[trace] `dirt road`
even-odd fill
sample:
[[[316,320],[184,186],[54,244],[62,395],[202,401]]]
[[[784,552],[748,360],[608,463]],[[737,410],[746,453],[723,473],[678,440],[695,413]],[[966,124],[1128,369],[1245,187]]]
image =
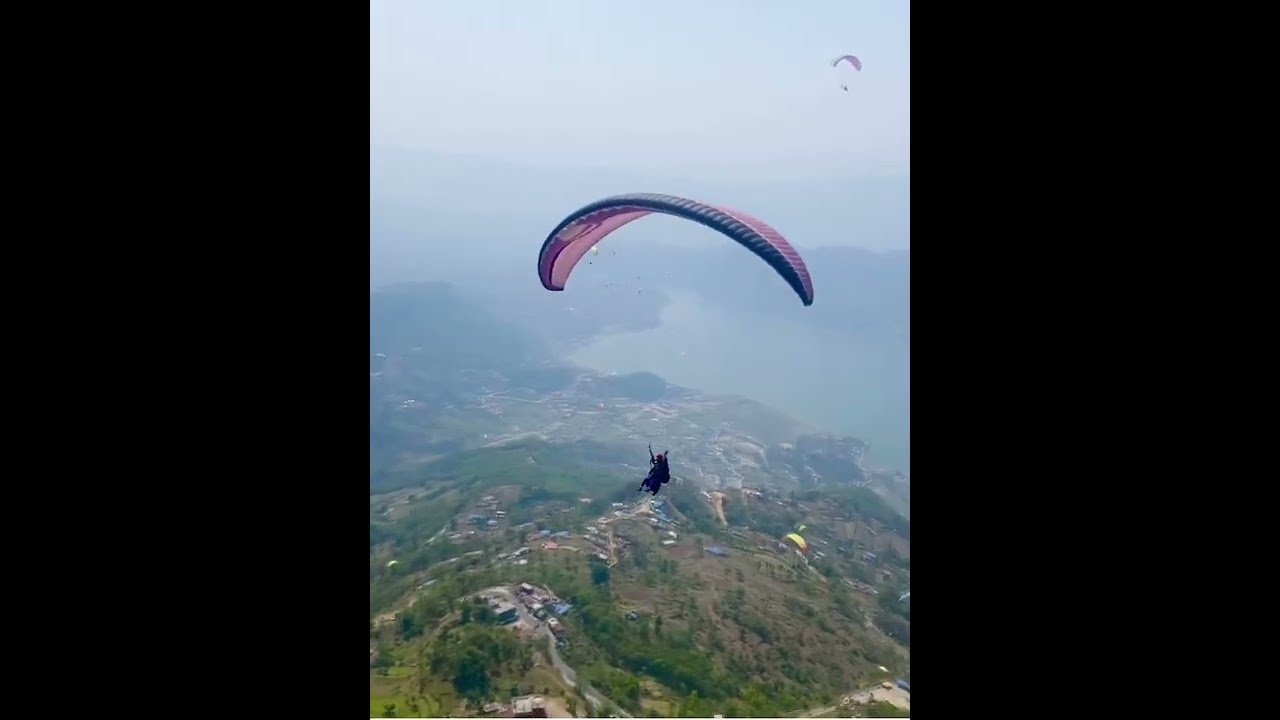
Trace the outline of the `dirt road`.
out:
[[[612,568],[618,564],[618,558],[617,560],[615,539],[612,527],[611,525],[607,526],[608,534],[608,544],[609,558],[608,567]]]
[[[725,495],[720,492],[711,492],[710,494],[712,498],[714,509],[722,525],[728,526],[725,518],[723,506]]]
[[[556,697],[546,697],[545,700],[548,717],[553,718],[573,718],[576,716],[569,712],[567,707],[562,700]]]
[[[440,530],[429,539],[427,540],[426,544],[429,545],[434,542],[447,532],[449,528],[449,523],[446,523]]]

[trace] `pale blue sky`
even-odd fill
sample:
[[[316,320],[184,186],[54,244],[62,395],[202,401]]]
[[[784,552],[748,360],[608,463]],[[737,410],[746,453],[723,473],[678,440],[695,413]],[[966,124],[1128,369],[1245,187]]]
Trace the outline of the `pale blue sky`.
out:
[[[370,18],[370,144],[471,154],[513,161],[696,173],[711,180],[761,172],[779,179],[813,180],[828,176],[909,178],[910,94],[909,1],[881,0],[645,0],[372,0]],[[864,72],[842,74],[828,65],[830,59],[846,52],[860,57]]]

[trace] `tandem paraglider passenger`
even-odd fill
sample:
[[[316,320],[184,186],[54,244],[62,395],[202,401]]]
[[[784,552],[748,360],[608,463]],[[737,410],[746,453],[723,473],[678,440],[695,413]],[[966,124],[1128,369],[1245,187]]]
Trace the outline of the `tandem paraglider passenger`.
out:
[[[648,490],[656,497],[662,485],[670,482],[670,471],[668,461],[669,450],[655,455],[649,446],[651,468],[648,475],[637,489],[637,491]]]

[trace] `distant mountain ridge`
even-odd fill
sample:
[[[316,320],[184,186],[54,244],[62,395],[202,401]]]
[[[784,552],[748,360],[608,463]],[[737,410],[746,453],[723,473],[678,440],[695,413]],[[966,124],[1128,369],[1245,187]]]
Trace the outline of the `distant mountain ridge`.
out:
[[[575,273],[563,298],[545,292],[537,281],[532,264],[545,235],[567,213],[599,197],[628,192],[666,192],[739,208],[774,225],[804,255],[815,282],[815,304],[796,316],[798,322],[836,332],[882,332],[892,337],[909,338],[910,250],[868,250],[864,247],[904,247],[909,241],[910,180],[890,178],[850,178],[803,182],[756,182],[710,185],[692,179],[589,168],[545,166],[414,150],[370,147],[371,281],[375,286],[408,279],[446,281],[480,287],[496,300],[494,307],[517,318],[528,329],[541,333],[544,320],[575,306],[575,327],[594,332],[610,323],[652,328],[664,301],[659,291],[665,288],[694,290],[708,301],[760,313],[788,312],[796,302],[788,287],[764,263],[730,241],[699,225],[654,215],[621,229],[601,243],[610,253],[597,260],[615,282],[606,291],[589,280],[590,274]],[[550,323],[552,331],[570,330]]]
[[[435,364],[452,369],[481,369],[489,367],[511,367],[513,358],[518,358],[520,363],[541,361],[551,357],[550,351],[542,341],[525,329],[496,317],[481,299],[472,297],[456,285],[440,282],[398,284],[373,292],[370,298],[370,354],[411,351]]]

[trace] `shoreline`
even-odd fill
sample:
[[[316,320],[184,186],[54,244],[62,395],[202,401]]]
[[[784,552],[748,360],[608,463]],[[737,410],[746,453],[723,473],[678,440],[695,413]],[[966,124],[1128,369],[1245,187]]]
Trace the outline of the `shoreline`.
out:
[[[659,377],[670,386],[709,397],[746,401],[759,405],[797,425],[811,430],[808,434],[825,434],[856,439],[867,447],[859,464],[864,475],[897,473],[910,478],[909,460],[903,469],[893,460],[877,461],[871,458],[875,453],[876,444],[857,433],[840,429],[830,429],[828,424],[802,418],[792,411],[783,409],[773,403],[736,391],[714,392],[672,381],[666,374],[649,369],[632,370],[625,372],[584,364],[578,357],[583,350],[611,336],[638,334],[660,329],[665,325],[664,316],[670,307],[682,299],[697,304],[702,298],[694,291],[673,291],[663,288],[662,292],[663,300],[657,315],[634,323],[620,323],[583,334],[563,343],[559,359],[573,368],[588,372],[598,377],[645,372]],[[903,455],[910,456],[909,438],[902,449]]]

